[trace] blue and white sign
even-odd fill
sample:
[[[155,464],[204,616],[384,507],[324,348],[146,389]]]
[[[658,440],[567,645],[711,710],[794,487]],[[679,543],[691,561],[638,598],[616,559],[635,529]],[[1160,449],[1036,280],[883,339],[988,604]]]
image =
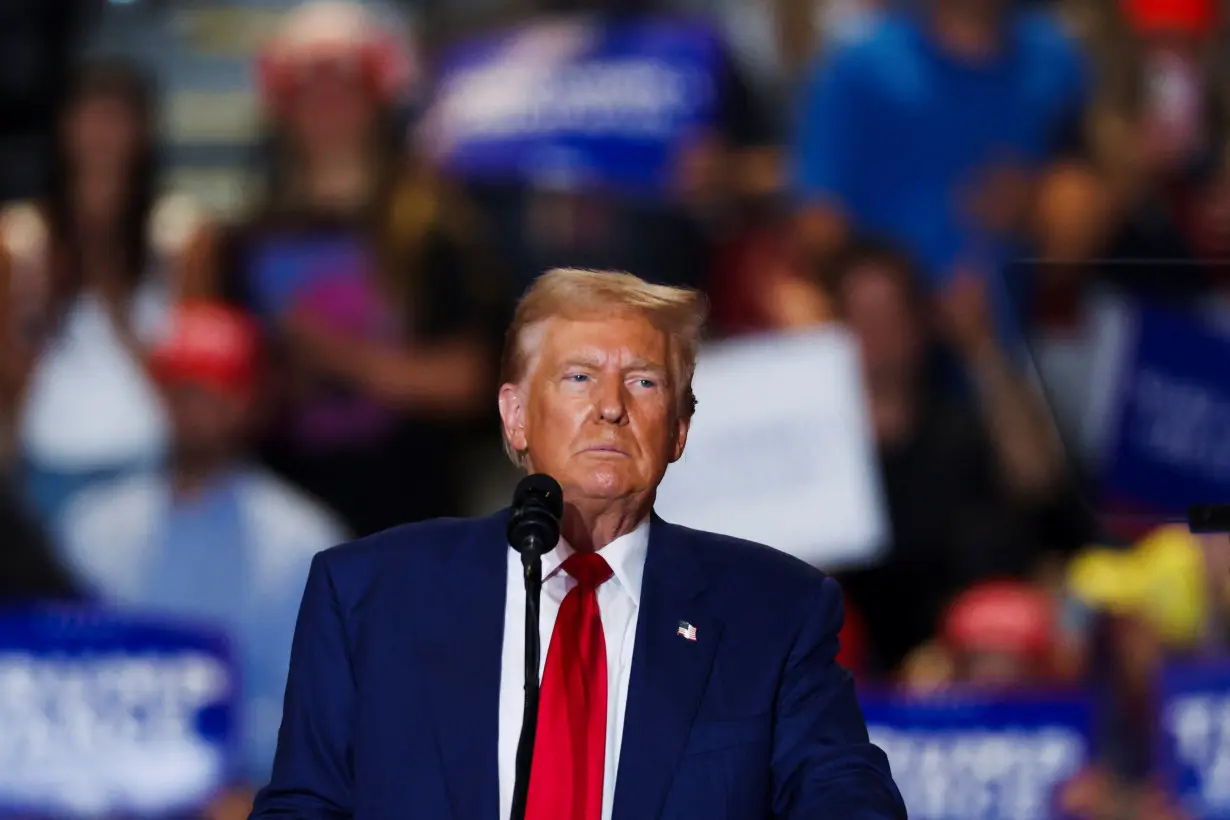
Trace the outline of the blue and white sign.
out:
[[[438,91],[425,120],[423,135],[428,148],[446,168],[464,178],[489,181],[514,181],[554,187],[605,187],[643,195],[661,194],[670,184],[678,151],[685,141],[715,123],[719,99],[720,39],[703,25],[651,20],[599,23],[586,19],[541,22],[462,45],[445,55],[438,70]]]
[[[999,698],[964,692],[924,698],[893,694],[859,696],[872,741],[885,751],[912,820],[1049,820],[1058,816],[1055,805],[1056,791],[1078,773],[1089,760],[1092,723],[1091,705],[1082,697],[1057,697],[1033,699]]]
[[[1104,418],[1107,428],[1102,458],[1102,495],[1107,508],[1164,519],[1182,518],[1190,504],[1219,502],[1230,497],[1230,333],[1199,316],[1176,313],[1153,307],[1136,307],[1127,311],[1123,344]]]
[[[158,816],[198,809],[227,784],[232,771],[237,733],[235,700],[236,675],[225,640],[213,632],[152,620],[74,609],[55,609],[0,614],[0,815],[73,817]]]
[[[1177,796],[1183,809],[1197,820],[1230,820],[1230,661],[1224,658],[1169,666],[1163,673],[1161,692],[1161,725],[1158,769],[1170,791]]]

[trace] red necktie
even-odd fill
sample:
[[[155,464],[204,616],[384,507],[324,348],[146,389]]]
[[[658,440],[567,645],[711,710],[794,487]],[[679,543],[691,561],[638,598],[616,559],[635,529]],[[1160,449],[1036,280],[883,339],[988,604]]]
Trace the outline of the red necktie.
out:
[[[607,665],[604,636],[595,590],[613,574],[605,559],[595,553],[576,553],[565,561],[561,568],[578,582],[563,599],[554,627],[541,687],[537,728],[527,801],[526,820],[600,820],[602,811],[607,705]]]

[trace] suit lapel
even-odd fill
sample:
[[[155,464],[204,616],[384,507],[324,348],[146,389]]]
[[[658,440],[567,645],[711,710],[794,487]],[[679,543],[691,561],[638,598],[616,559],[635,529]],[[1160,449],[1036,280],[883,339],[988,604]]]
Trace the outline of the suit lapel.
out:
[[[464,820],[497,820],[499,808],[498,737],[502,655],[507,576],[506,510],[480,520],[440,567],[434,602],[424,621],[429,627],[422,679],[428,681],[431,712],[436,725],[436,737],[454,817]]]
[[[659,816],[678,765],[707,682],[722,625],[712,616],[705,597],[706,579],[688,544],[686,531],[653,516],[642,590],[614,802],[614,820],[650,820]],[[677,634],[682,621],[696,628],[694,641]]]

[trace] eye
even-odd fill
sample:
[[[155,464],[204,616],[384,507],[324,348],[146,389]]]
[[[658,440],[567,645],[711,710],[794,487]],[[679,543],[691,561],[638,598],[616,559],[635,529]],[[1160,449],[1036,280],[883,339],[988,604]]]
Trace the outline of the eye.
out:
[[[566,377],[567,381],[575,383],[582,383],[588,381],[589,379],[588,375],[583,373],[576,373],[570,374]]]
[[[650,389],[657,387],[657,382],[648,378],[641,378],[636,380],[637,385],[643,388]]]

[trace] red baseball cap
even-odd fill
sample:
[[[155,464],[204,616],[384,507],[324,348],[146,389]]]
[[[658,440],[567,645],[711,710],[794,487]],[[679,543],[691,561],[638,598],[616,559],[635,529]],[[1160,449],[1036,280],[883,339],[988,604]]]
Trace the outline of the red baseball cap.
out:
[[[1128,22],[1141,34],[1177,33],[1201,37],[1211,35],[1221,21],[1216,0],[1123,0],[1123,9]]]
[[[395,20],[384,18],[361,3],[342,0],[316,0],[301,5],[288,12],[271,39],[264,44],[257,56],[258,84],[264,105],[276,112],[301,82],[320,72],[334,71],[361,81],[383,102],[392,102],[412,91],[418,73],[413,45]]]
[[[151,356],[151,367],[156,378],[165,383],[186,382],[204,385],[241,399],[247,399],[253,390],[256,374],[258,351],[258,335],[254,324],[241,312],[223,304],[201,301],[179,303],[173,310],[167,335],[155,347]]]
[[[944,641],[950,648],[959,652],[990,651],[1035,658],[1046,657],[1053,647],[1055,620],[1053,603],[1044,591],[1027,583],[1012,581],[993,581],[979,584],[962,593],[950,606],[944,621],[943,630]]]

